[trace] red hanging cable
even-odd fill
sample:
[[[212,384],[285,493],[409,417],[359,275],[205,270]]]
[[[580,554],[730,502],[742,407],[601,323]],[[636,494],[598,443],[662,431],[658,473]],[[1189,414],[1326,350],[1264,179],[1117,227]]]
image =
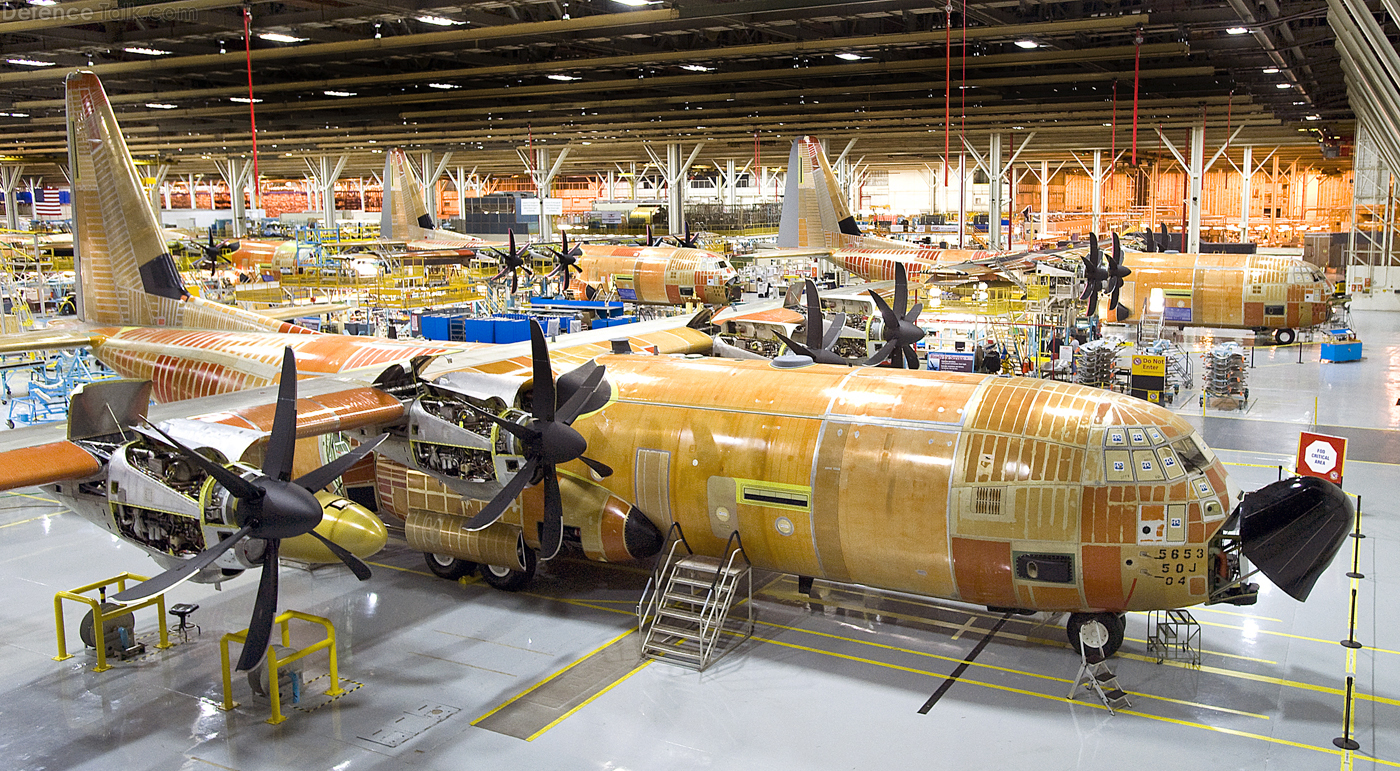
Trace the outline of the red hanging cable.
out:
[[[1138,165],[1137,154],[1138,119],[1140,60],[1140,51],[1143,40],[1141,28],[1139,28],[1135,36],[1134,92],[1133,99],[1133,125],[1132,148],[1132,163],[1134,167]]]
[[[1228,149],[1231,137],[1232,136],[1230,131],[1231,126],[1233,91],[1232,89],[1227,98],[1227,120],[1225,149]]]
[[[966,95],[966,58],[967,38],[966,34],[967,10],[967,1],[963,0],[962,12],[961,71],[960,95],[961,105],[960,138],[965,141]]]
[[[243,6],[243,22],[245,37],[245,47],[250,121],[253,161],[253,182],[255,192],[260,193],[256,121],[255,116],[252,75],[251,58],[250,28],[251,10],[250,6]],[[258,200],[252,202],[256,208]],[[254,195],[260,199],[261,195]]]
[[[952,4],[950,0],[945,7],[945,147],[943,168],[944,172],[943,184],[946,189],[948,182],[948,160],[950,152],[950,139],[951,125],[950,114],[951,96],[950,92],[951,86],[951,20]]]

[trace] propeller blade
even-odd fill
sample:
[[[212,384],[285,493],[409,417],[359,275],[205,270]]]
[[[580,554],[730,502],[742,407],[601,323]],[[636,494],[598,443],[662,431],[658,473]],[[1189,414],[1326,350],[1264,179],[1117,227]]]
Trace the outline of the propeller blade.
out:
[[[834,317],[821,342],[821,348],[830,351],[832,347],[839,337],[841,332],[844,328],[846,316],[844,313],[837,313]]]
[[[537,433],[526,427],[500,417],[477,407],[469,403],[463,403],[471,410],[495,423],[503,429],[525,442],[533,441],[537,437]]]
[[[510,278],[511,278],[511,290],[512,294],[518,291],[518,274],[516,271],[512,270]]]
[[[1086,311],[1087,315],[1094,316],[1097,312],[1099,301],[1099,292],[1096,288],[1094,291],[1090,292]]]
[[[551,559],[557,555],[562,545],[563,529],[563,516],[561,495],[554,466],[548,466],[543,479],[544,496],[543,524],[540,539],[540,550],[537,556],[543,560]]]
[[[781,333],[774,331],[774,335],[781,339],[793,353],[815,359],[813,351],[806,346],[799,344]]]
[[[1090,248],[1089,246],[1089,259],[1096,272],[1101,264],[1101,254],[1097,236],[1096,234],[1091,232],[1089,235]]]
[[[898,338],[887,341],[868,361],[867,359],[866,365],[875,365],[887,359],[899,344]]]
[[[923,308],[923,302],[918,303],[905,314],[903,318],[903,321],[909,324],[913,324],[922,312]]]
[[[262,466],[263,473],[269,477],[288,482],[292,470],[296,438],[297,371],[294,355],[290,347],[285,347],[275,415]]]
[[[908,368],[915,370],[919,369],[920,361],[915,351],[909,346],[904,346],[903,348],[904,360]]]
[[[554,421],[557,407],[555,386],[549,356],[548,348],[542,330],[537,322],[530,319],[530,332],[532,353],[533,385],[533,394],[531,412],[535,420]]]
[[[112,601],[123,604],[140,602],[167,591],[187,580],[212,563],[251,531],[252,526],[244,526],[219,542],[215,546],[208,548],[174,568],[111,597]]]
[[[567,292],[570,284],[570,272],[568,269],[569,265],[562,265],[564,268],[563,275],[562,292]]]
[[[902,262],[896,263],[895,286],[893,301],[893,307],[898,308],[897,314],[903,314],[907,306],[908,297],[907,294],[907,274],[905,266]]]
[[[294,483],[313,493],[325,487],[341,476],[360,460],[388,438],[388,433],[382,434],[367,442],[361,444],[317,469],[310,472],[295,480]]]
[[[312,529],[309,533],[322,543],[346,565],[360,582],[367,580],[371,577],[371,572],[368,566],[355,555],[336,543]]]
[[[605,478],[610,477],[613,473],[613,469],[608,465],[594,459],[584,456],[578,458],[586,465],[601,477]]]
[[[882,297],[877,293],[872,290],[866,290],[879,309],[883,320],[887,329],[887,334],[891,334],[890,330],[897,328],[899,318]]]
[[[530,482],[538,462],[531,457],[520,469],[515,477],[510,480],[495,497],[484,506],[482,510],[471,519],[464,528],[469,531],[482,529],[492,524],[501,517],[504,512]]]
[[[187,447],[147,420],[147,425],[158,434],[163,441],[176,448],[184,456],[214,478],[240,500],[254,500],[263,496],[263,491],[228,468],[215,462]],[[149,436],[145,431],[137,427],[137,431]]]
[[[571,424],[578,416],[581,411],[592,398],[600,385],[605,374],[605,369],[601,366],[597,366],[588,373],[583,382],[565,403],[556,413],[556,419],[566,425]]]
[[[649,247],[654,246],[655,242],[653,237],[652,228],[648,223],[646,231],[646,241],[645,246]]]
[[[266,542],[261,575],[252,615],[241,655],[235,670],[246,671],[258,665],[265,656],[276,611],[278,592],[278,553],[280,541],[276,539],[271,539]]]
[[[805,283],[805,289],[807,304],[807,311],[806,344],[808,348],[815,348],[824,347],[821,342],[822,336],[822,316],[819,293],[815,284],[812,280],[808,279]]]

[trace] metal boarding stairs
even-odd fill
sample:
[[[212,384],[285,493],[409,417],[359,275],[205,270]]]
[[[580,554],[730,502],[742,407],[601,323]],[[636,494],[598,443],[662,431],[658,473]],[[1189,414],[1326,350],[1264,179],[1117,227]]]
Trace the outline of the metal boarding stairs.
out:
[[[1139,328],[1138,341],[1145,341],[1161,339],[1164,325],[1164,310],[1153,312],[1149,302],[1144,302],[1138,326]]]
[[[1102,646],[1107,642],[1107,632],[1100,622],[1092,621],[1082,626],[1080,640],[1081,666],[1066,699],[1073,700],[1080,687],[1093,692],[1109,711],[1111,715],[1116,715],[1117,710],[1131,707],[1127,692],[1120,685],[1116,675],[1109,666]]]
[[[719,656],[735,648],[752,634],[754,627],[752,604],[752,569],[737,531],[732,532],[726,544],[723,559],[694,554],[677,522],[667,532],[668,548],[657,565],[638,604],[641,656],[702,671]],[[740,619],[730,618],[733,605],[742,597],[746,614]]]

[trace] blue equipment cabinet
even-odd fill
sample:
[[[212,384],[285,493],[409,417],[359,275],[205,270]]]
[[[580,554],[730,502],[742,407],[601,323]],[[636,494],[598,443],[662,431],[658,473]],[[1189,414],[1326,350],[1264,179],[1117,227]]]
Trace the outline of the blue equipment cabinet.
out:
[[[1348,328],[1335,328],[1327,331],[1325,340],[1321,344],[1320,360],[1324,362],[1340,362],[1359,361],[1362,357],[1362,343],[1356,337],[1354,331]]]

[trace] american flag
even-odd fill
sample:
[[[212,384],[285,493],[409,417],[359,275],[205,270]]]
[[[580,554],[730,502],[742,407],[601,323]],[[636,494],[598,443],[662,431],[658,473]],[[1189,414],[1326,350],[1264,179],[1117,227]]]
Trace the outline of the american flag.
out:
[[[36,217],[62,217],[63,213],[59,195],[57,191],[44,190],[39,192],[38,199],[34,205],[34,213]]]

